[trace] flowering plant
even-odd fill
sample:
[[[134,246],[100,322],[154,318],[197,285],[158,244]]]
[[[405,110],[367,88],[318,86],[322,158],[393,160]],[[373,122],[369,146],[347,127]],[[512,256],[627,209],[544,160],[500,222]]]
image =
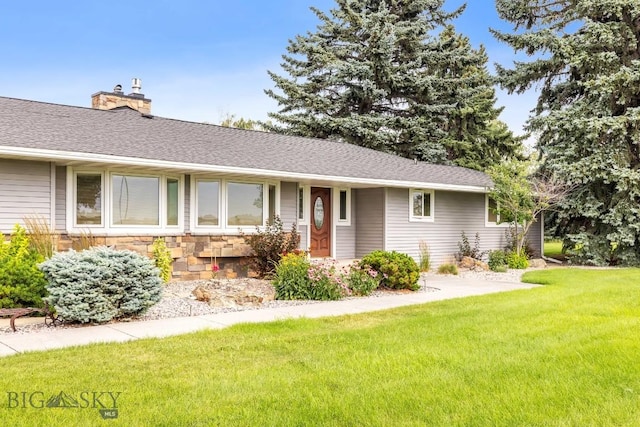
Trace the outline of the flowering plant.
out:
[[[212,279],[214,279],[214,280],[218,279],[219,269],[220,271],[219,265],[215,261],[211,263]]]

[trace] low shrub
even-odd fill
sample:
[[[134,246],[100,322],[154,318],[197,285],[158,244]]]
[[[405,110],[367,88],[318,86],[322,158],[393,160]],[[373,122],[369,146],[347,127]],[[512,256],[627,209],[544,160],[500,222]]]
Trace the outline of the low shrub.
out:
[[[505,251],[501,250],[494,250],[489,252],[488,259],[488,265],[491,271],[498,272],[506,272],[507,268],[507,262],[506,255]]]
[[[441,264],[438,268],[438,274],[447,274],[458,275],[458,267],[454,264]]]
[[[360,296],[368,296],[373,290],[377,289],[380,283],[380,276],[376,270],[367,265],[361,265],[357,262],[350,266],[349,266],[345,276],[348,287],[353,295]]]
[[[277,215],[272,222],[269,222],[264,228],[256,227],[256,234],[248,235],[240,233],[245,239],[248,245],[252,248],[253,254],[248,261],[250,266],[261,278],[272,274],[284,254],[294,251],[299,247],[300,237],[294,222],[289,233],[284,231],[283,224],[280,218]]]
[[[381,275],[380,281],[380,285],[395,289],[405,289],[416,290],[419,288],[418,281],[420,274],[419,268],[415,260],[408,255],[394,251],[390,252],[377,250],[379,251],[374,251],[363,257],[361,261],[363,265],[368,265],[375,270]]]
[[[154,265],[152,260],[135,252],[127,250],[118,251],[107,247],[96,247],[80,252],[71,251],[57,254],[39,265],[49,283],[46,288],[50,295],[43,299],[54,307],[57,313],[66,321],[85,323],[91,322],[102,323],[113,319],[140,315],[161,299],[162,283],[158,270]]]
[[[276,266],[272,283],[275,289],[275,298],[279,300],[286,300],[311,299],[311,292],[310,281],[308,275],[308,271],[310,267],[310,263],[306,256],[293,253],[289,253],[283,257]]]
[[[456,261],[461,261],[465,257],[469,257],[477,260],[481,260],[486,253],[486,251],[480,251],[480,238],[479,233],[475,233],[475,240],[473,248],[471,246],[469,240],[464,231],[461,231],[461,240],[458,244],[459,251],[455,255]]]
[[[274,273],[273,285],[276,293],[275,298],[281,300],[297,300],[301,299],[314,300],[337,300],[347,295],[368,295],[379,286],[380,276],[378,272],[367,265],[355,263],[341,269],[337,268],[335,261],[324,260],[318,261],[309,261],[304,253],[300,254],[294,252],[284,255],[276,267]]]
[[[46,280],[43,273],[38,269],[38,264],[44,260],[43,256],[30,247],[30,241],[25,230],[20,225],[16,225],[8,243],[0,232],[0,308],[33,307],[43,307],[42,299],[46,294]]]
[[[161,238],[156,238],[153,243],[153,254],[155,265],[160,271],[160,277],[162,278],[163,282],[167,283],[171,279],[173,258],[171,256],[171,251],[167,248],[165,240]]]
[[[515,252],[509,252],[506,256],[506,262],[509,268],[514,269],[526,269],[529,265],[529,263],[526,255],[524,252],[519,255]]]
[[[321,260],[321,261],[312,262],[308,271],[308,276],[310,281],[311,295],[311,299],[316,300],[339,300],[345,295],[352,294],[343,275],[338,272],[334,261]]]

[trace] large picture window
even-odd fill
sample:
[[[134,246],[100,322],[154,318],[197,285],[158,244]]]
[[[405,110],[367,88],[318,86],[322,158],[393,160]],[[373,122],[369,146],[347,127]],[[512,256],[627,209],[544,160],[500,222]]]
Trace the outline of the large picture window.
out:
[[[136,175],[119,172],[99,171],[79,171],[75,172],[70,169],[68,191],[74,197],[68,201],[73,208],[68,224],[69,229],[96,228],[108,229],[124,227],[144,230],[152,228],[156,229],[164,227],[175,228],[180,227],[182,198],[181,182],[179,178],[160,175]]]
[[[160,202],[160,179],[157,177],[149,177],[118,175],[114,174],[112,177],[112,221],[113,225],[134,225],[151,226],[160,224],[159,206]]]
[[[412,190],[410,193],[410,220],[417,221],[434,221],[434,192],[431,190]]]
[[[256,226],[263,225],[264,210],[263,206],[264,190],[263,184],[245,183],[229,182],[227,185],[227,226]]]

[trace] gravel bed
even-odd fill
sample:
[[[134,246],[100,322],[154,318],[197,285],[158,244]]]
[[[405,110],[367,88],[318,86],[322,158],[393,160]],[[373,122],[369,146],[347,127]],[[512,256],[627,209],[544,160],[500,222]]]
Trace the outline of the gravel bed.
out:
[[[204,302],[197,301],[191,293],[197,286],[211,286],[212,280],[197,280],[199,281],[173,282],[166,285],[160,302],[153,306],[142,316],[134,320],[148,320],[205,315],[268,308],[274,308],[316,304],[321,301],[297,300],[293,301],[285,300],[274,300],[263,303],[259,306],[213,307]],[[510,270],[505,273],[466,271],[461,271],[458,276],[444,276],[431,272],[422,275],[419,281],[420,288],[417,292],[434,292],[440,289],[428,286],[430,280],[454,280],[458,278],[474,278],[484,281],[494,281],[519,282],[524,270]],[[17,322],[17,333],[45,333],[51,329],[42,322],[30,324],[21,324],[20,318]],[[353,296],[344,299],[375,298],[409,291],[376,290],[370,296],[364,297]],[[269,282],[255,279],[220,280],[220,282],[228,284],[241,285],[243,281],[250,281],[254,285],[270,286]],[[0,327],[0,334],[15,334],[7,323],[6,327]],[[63,328],[84,327],[89,325],[63,324],[55,328]]]

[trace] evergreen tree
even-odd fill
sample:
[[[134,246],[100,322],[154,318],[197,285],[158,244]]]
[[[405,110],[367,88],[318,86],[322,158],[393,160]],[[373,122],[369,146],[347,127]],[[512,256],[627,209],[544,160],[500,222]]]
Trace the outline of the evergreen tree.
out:
[[[309,32],[290,41],[282,66],[288,77],[268,72],[279,91],[267,90],[267,94],[280,104],[280,112],[268,114],[277,122],[266,127],[281,133],[334,139],[407,157],[437,163],[456,163],[481,168],[486,164],[476,159],[467,162],[459,157],[468,155],[488,140],[476,136],[486,123],[494,120],[499,112],[493,107],[494,95],[485,68],[486,56],[483,50],[475,51],[469,45],[468,39],[459,36],[446,24],[462,12],[462,8],[450,13],[442,11],[444,0],[337,0],[337,6],[328,15],[312,7],[321,22],[316,32]],[[433,35],[440,30],[447,32],[442,36]],[[482,153],[480,159],[494,159]],[[456,137],[465,138],[458,144]]]
[[[450,86],[449,91],[450,103],[455,106],[449,113],[446,127],[447,135],[443,142],[447,152],[447,159],[457,165],[480,170],[484,170],[505,160],[521,158],[522,142],[525,137],[515,137],[505,124],[497,119],[504,108],[495,108],[496,100],[493,80],[486,68],[488,59],[484,47],[477,50],[473,49],[468,37],[456,33],[452,26],[447,26],[440,34],[441,51],[448,52],[448,58],[438,76],[443,79],[457,83]]]
[[[558,231],[566,235],[565,244],[586,262],[597,264],[615,263],[640,264],[640,2],[635,0],[496,0],[500,16],[514,24],[514,33],[493,31],[497,38],[509,44],[517,50],[534,56],[529,62],[515,62],[513,69],[498,68],[500,81],[510,92],[521,93],[535,84],[541,89],[535,114],[529,121],[529,129],[538,135],[538,145],[544,160],[543,168],[550,173],[558,174],[574,189],[562,205],[557,218]]]

